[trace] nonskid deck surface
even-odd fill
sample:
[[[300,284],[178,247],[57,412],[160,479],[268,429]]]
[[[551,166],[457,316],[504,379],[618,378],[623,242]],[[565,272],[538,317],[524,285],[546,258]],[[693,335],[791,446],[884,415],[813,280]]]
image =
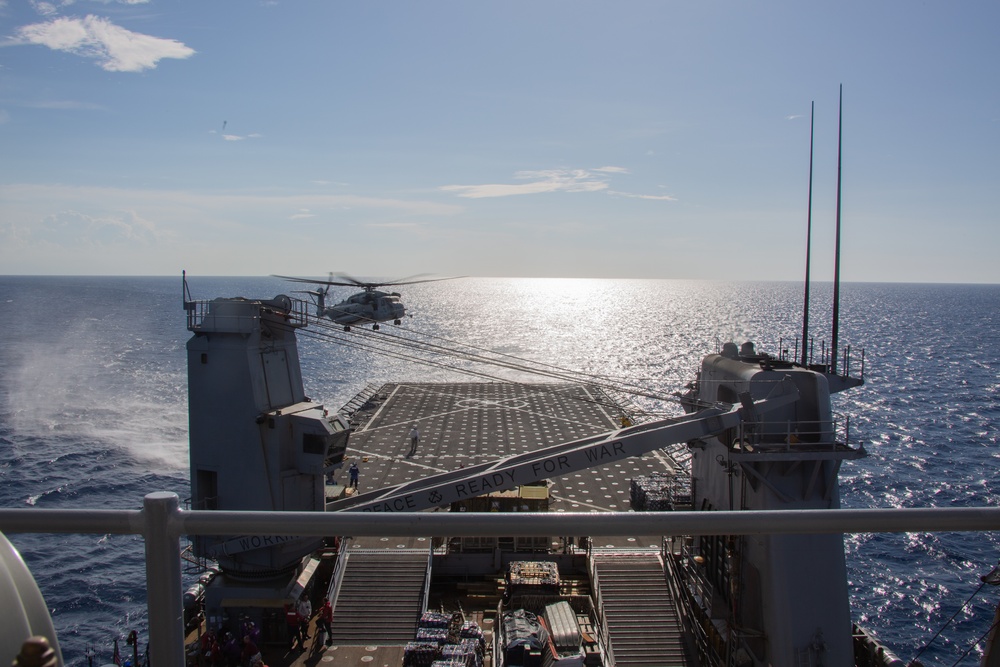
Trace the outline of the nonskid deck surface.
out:
[[[598,387],[579,384],[454,383],[412,384],[387,384],[351,419],[357,429],[351,436],[344,468],[336,474],[337,485],[349,485],[347,467],[355,460],[360,468],[359,491],[363,493],[432,475],[514,456],[546,447],[612,431],[619,427],[621,411]],[[550,512],[629,512],[630,483],[633,478],[673,470],[671,460],[660,452],[606,464],[549,479]],[[593,540],[594,547],[659,548],[659,538],[634,536]],[[426,543],[412,539],[375,539],[389,548],[413,548]],[[409,432],[416,425],[421,435],[416,452],[411,456]],[[553,549],[561,547],[561,542],[553,541]],[[369,540],[364,547],[374,546]]]
[[[344,468],[336,473],[334,492],[349,485],[348,467],[353,460],[361,467],[359,489],[362,493],[439,473],[513,456],[617,429],[620,423],[621,410],[597,388],[578,384],[516,384],[486,383],[400,384],[385,384],[367,404],[351,416],[356,430],[351,436]],[[615,462],[549,479],[550,512],[593,512],[630,511],[630,483],[635,477],[674,471],[668,456],[657,451],[643,456]],[[272,663],[307,667],[345,665],[396,666],[402,664],[402,644],[337,642],[331,648],[316,643],[315,626],[304,648],[271,654]],[[432,542],[431,538],[382,536],[350,539],[348,551],[426,552]],[[660,547],[659,536],[591,537],[594,548],[606,554],[619,550],[657,551]],[[467,619],[478,621],[491,642],[495,621],[496,599],[486,594],[487,606],[477,607],[476,599],[464,599],[461,608]],[[420,443],[412,456],[409,434],[415,425],[420,432]],[[556,553],[567,547],[559,536],[553,536],[550,548]],[[486,667],[493,665],[487,654]]]

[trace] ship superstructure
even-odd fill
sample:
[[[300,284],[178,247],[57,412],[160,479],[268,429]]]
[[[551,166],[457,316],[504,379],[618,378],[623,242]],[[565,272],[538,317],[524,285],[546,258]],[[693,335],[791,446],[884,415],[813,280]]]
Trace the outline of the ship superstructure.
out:
[[[697,381],[685,397],[687,410],[718,402],[740,402],[768,395],[778,384],[794,384],[799,399],[764,414],[747,407],[749,417],[737,427],[710,438],[690,442],[692,509],[703,511],[782,510],[828,510],[840,508],[838,475],[842,462],[865,456],[863,448],[848,445],[845,426],[832,412],[830,392],[862,384],[862,379],[831,373],[823,366],[809,368],[757,352],[751,342],[738,347],[728,342],[719,353],[704,357]],[[716,659],[745,661],[749,664],[853,664],[854,650],[842,534],[781,535],[777,534],[700,536],[692,541],[686,559],[677,561],[691,581],[695,610],[714,637],[705,646],[715,646]]]
[[[324,511],[326,475],[341,466],[350,429],[343,419],[329,416],[323,406],[310,400],[304,392],[295,331],[305,324],[304,304],[282,295],[266,301],[237,298],[185,302],[191,336],[188,345],[191,508],[206,510],[272,511]],[[276,535],[243,534],[198,537],[193,542],[195,556],[216,562],[220,573],[205,593],[206,616],[219,624],[224,615],[223,603],[232,605],[234,600],[253,600],[257,606],[281,607],[301,570],[303,558],[322,547],[323,539]]]

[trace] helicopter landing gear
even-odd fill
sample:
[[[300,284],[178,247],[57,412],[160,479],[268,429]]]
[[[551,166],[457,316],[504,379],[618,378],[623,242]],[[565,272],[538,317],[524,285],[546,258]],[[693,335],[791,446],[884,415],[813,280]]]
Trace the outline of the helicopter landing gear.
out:
[[[381,328],[380,327],[378,324],[374,324],[372,327],[372,328],[373,331],[377,331]]]
[[[343,329],[345,332],[349,332],[351,329],[352,328],[348,325],[344,325]]]
[[[401,320],[397,319],[395,320],[394,321],[394,325],[399,325],[401,324]]]

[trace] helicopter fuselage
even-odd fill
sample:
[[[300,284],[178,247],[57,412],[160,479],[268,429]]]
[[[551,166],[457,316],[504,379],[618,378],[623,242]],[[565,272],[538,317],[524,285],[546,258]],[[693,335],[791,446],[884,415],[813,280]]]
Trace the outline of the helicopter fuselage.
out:
[[[393,321],[398,324],[405,315],[405,309],[400,300],[400,294],[395,292],[389,293],[376,290],[370,290],[355,294],[340,302],[322,309],[321,316],[327,317],[335,323],[345,325],[360,323],[375,323],[389,321]]]

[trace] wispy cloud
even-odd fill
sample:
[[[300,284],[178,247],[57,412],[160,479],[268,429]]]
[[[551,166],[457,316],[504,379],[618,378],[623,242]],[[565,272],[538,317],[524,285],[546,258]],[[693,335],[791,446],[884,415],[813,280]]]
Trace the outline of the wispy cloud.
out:
[[[250,133],[252,134],[245,135],[223,134],[222,138],[227,141],[242,141],[248,139],[253,139],[260,138],[264,135],[257,133]]]
[[[54,3],[38,0],[32,0],[30,3],[34,10],[39,14],[43,16],[50,16],[58,13],[58,9]]]
[[[653,195],[629,193],[618,191],[613,191],[609,190],[608,194],[629,198],[648,200],[665,201],[677,201],[676,197],[668,195]]]
[[[59,239],[59,244],[74,244],[84,246],[99,246],[121,242],[140,243],[153,243],[162,236],[154,223],[143,217],[133,210],[116,211],[101,215],[93,215],[76,210],[63,210],[44,217],[33,233],[36,238],[47,239]]]
[[[61,0],[57,1],[41,0],[29,0],[29,5],[39,14],[43,16],[52,16],[58,14],[61,8],[68,7],[75,4],[77,0]],[[135,5],[144,4],[148,4],[151,0],[90,0],[93,2],[99,2],[106,5],[115,4]],[[7,4],[6,0],[0,0],[0,10]]]
[[[139,72],[156,67],[160,60],[166,58],[185,59],[196,53],[193,49],[175,40],[156,37],[130,31],[114,24],[105,18],[89,15],[83,18],[61,17],[45,22],[21,27],[16,31],[15,43],[39,45],[96,60],[104,70],[118,72]]]
[[[457,205],[431,201],[338,195],[307,194],[209,193],[178,190],[133,190],[110,188],[28,184],[0,184],[0,201],[4,202],[5,217],[0,221],[0,256],[11,249],[4,246],[14,241],[55,243],[71,245],[76,240],[93,235],[97,238],[138,241],[184,230],[225,229],[227,234],[238,225],[270,224],[276,219],[302,219],[350,209],[362,213],[369,212],[402,214],[408,216],[451,216],[461,211]]]
[[[467,185],[449,185],[440,187],[442,191],[456,193],[459,197],[472,198],[482,198],[557,192],[592,192],[607,189],[607,182],[589,171],[580,169],[573,170],[557,169],[558,170],[524,171],[515,173],[514,178],[528,183]]]
[[[484,198],[560,192],[603,192],[626,197],[651,200],[676,201],[673,196],[634,194],[610,189],[609,178],[614,175],[631,173],[626,167],[606,166],[593,169],[564,169],[533,171],[523,171],[515,173],[514,178],[528,182],[522,183],[470,185],[449,185],[440,187],[441,191],[455,193],[458,197],[471,198]]]
[[[792,114],[794,115],[789,115],[784,118],[787,120],[794,120],[805,117],[801,114]]]
[[[307,219],[316,217],[316,214],[312,213],[309,209],[300,209],[298,212],[288,217],[290,220],[294,220]]]

